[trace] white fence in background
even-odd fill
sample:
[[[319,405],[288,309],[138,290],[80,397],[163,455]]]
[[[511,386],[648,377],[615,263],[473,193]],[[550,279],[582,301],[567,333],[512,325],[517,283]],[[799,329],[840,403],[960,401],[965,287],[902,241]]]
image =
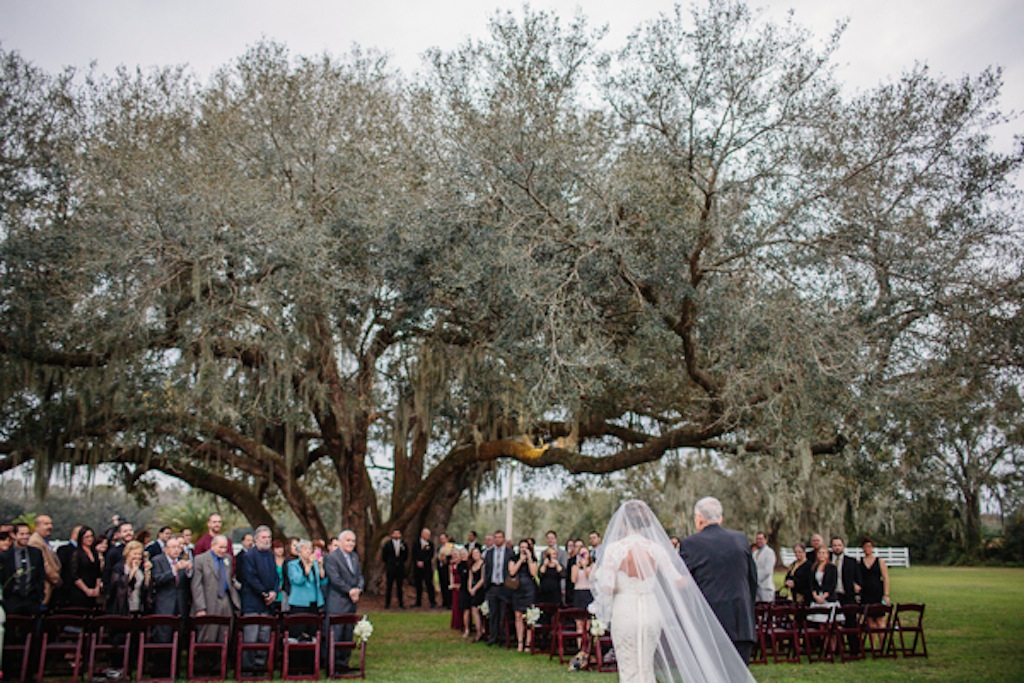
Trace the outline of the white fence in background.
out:
[[[875,551],[876,556],[884,560],[889,567],[910,567],[910,559],[909,548],[905,547],[877,547]],[[795,561],[795,555],[791,547],[781,548],[781,561],[787,567]],[[846,548],[843,554],[860,560],[863,556],[863,551],[859,548]],[[813,558],[809,557],[809,560],[813,561]]]

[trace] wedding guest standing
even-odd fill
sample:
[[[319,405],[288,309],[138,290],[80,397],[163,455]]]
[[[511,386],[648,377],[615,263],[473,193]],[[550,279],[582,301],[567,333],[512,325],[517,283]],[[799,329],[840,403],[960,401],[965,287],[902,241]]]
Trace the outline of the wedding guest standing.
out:
[[[61,563],[55,551],[50,547],[49,542],[53,529],[53,521],[49,515],[38,515],[35,520],[35,530],[30,536],[29,545],[40,550],[43,557],[45,574],[43,604],[43,609],[51,605],[51,601],[54,593],[61,585]]]
[[[565,574],[565,567],[559,562],[558,548],[547,547],[544,551],[544,557],[539,569],[539,580],[538,603],[560,604],[562,592],[561,587],[562,581]]]
[[[355,551],[356,537],[354,531],[346,530],[339,535],[339,547],[328,555],[324,562],[326,572],[328,579],[328,591],[326,601],[326,615],[343,614],[354,614],[365,584],[362,574],[358,555]],[[333,626],[337,640],[351,641],[354,625]],[[351,650],[344,650],[337,655],[336,666],[343,670],[348,668]]]
[[[328,581],[323,562],[315,557],[311,541],[300,540],[297,545],[298,557],[289,561],[287,565],[287,574],[290,586],[289,601],[289,608],[292,613],[317,614],[325,604],[325,592]],[[314,631],[298,626],[289,635],[294,638],[311,637]]]
[[[506,610],[511,599],[511,592],[504,584],[508,569],[508,559],[512,556],[506,547],[504,534],[502,530],[496,530],[493,535],[494,545],[485,557],[485,576],[488,583],[486,599],[489,609],[488,646],[498,645],[502,626],[504,621]]]
[[[212,544],[213,538],[221,533],[223,522],[221,515],[217,513],[213,513],[208,518],[207,525],[208,531],[196,541],[193,551],[194,555],[197,556],[209,550]]]
[[[254,547],[243,554],[241,561],[242,590],[240,594],[241,610],[244,616],[273,614],[275,602],[280,591],[280,581],[272,547],[272,535],[269,527],[261,525],[254,531]],[[247,650],[242,654],[242,672],[255,672],[265,669],[267,664],[267,652]],[[242,634],[245,643],[268,643],[272,634],[270,625],[245,625]]]
[[[152,567],[152,613],[162,615],[181,616],[186,613],[189,598],[192,563],[183,557],[183,541],[180,536],[171,536],[165,539],[157,556],[151,556]],[[153,629],[153,641],[161,643],[168,643],[172,641],[173,629],[169,626],[160,626]]]
[[[480,606],[486,599],[486,579],[481,545],[478,544],[470,550],[469,559],[469,570],[467,579],[464,585],[464,593],[470,613],[467,623],[467,633],[470,622],[475,627],[475,634],[474,643],[482,639],[484,631]]]
[[[11,547],[0,556],[0,584],[3,588],[4,608],[7,614],[27,616],[36,616],[40,611],[44,593],[45,573],[42,554],[39,549],[29,546],[30,533],[28,524],[18,522],[13,525],[13,535],[14,541]]]
[[[793,546],[795,561],[789,566],[783,583],[789,590],[791,599],[798,604],[806,604],[810,598],[810,579],[811,563],[808,559],[804,543],[798,543]]]
[[[529,540],[523,539],[519,542],[517,554],[509,562],[508,576],[518,578],[518,585],[512,592],[512,600],[515,618],[515,624],[517,639],[517,649],[521,652],[530,647],[530,642],[524,640],[524,636],[528,635],[525,619],[525,611],[536,604],[536,598],[538,565]]]
[[[231,576],[229,541],[226,536],[219,534],[212,539],[209,551],[195,556],[193,563],[193,574],[191,583],[192,601],[192,616],[214,615],[229,616],[239,613],[241,606],[239,596]],[[225,637],[229,627],[214,625],[204,625],[198,629],[197,637],[200,642],[216,642]]]
[[[122,558],[112,569],[107,605],[107,613],[124,616],[142,613],[145,605],[145,597],[151,583],[152,563],[144,558],[143,545],[138,541],[133,540],[124,545]]]
[[[463,618],[463,610],[460,603],[459,597],[462,591],[462,587],[468,576],[468,560],[464,562],[462,553],[464,549],[459,546],[455,546],[449,555],[448,579],[452,602],[451,629],[465,632],[468,627]]]
[[[102,585],[101,581],[102,569],[101,558],[95,546],[97,542],[96,535],[93,529],[87,526],[80,526],[76,540],[77,545],[70,558],[68,604],[73,607],[91,610],[97,608],[102,592]]]
[[[763,532],[757,532],[755,539],[755,548],[753,552],[753,556],[757,573],[757,580],[758,584],[756,600],[760,602],[773,602],[775,598],[774,571],[776,560],[776,555],[774,551],[767,543],[767,535]]]
[[[865,605],[872,604],[887,604],[891,601],[889,594],[890,590],[889,573],[885,561],[875,555],[873,541],[868,538],[863,538],[861,547],[864,555],[859,561],[859,572],[861,583],[861,603]],[[883,627],[884,618],[876,618],[872,617],[869,621],[869,625],[875,628]]]

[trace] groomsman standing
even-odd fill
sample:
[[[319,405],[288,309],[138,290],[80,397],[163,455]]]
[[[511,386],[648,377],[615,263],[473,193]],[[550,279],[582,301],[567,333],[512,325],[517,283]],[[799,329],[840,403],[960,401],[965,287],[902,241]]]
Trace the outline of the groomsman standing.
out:
[[[389,609],[391,605],[392,587],[396,588],[398,606],[404,610],[403,585],[408,557],[408,550],[402,539],[402,534],[399,529],[395,529],[391,532],[390,539],[382,546],[382,558],[385,565],[386,577],[386,584],[385,607]]]
[[[436,608],[436,602],[433,577],[434,544],[431,540],[431,531],[425,527],[421,532],[420,539],[413,553],[414,569],[414,578],[416,590],[416,596],[415,607],[422,607],[422,595],[425,589],[431,608]]]

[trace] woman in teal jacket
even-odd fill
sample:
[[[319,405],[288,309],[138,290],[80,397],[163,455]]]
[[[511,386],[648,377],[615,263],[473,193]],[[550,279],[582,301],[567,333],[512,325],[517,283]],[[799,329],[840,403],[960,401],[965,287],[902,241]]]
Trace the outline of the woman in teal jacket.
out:
[[[302,540],[298,544],[299,557],[288,562],[287,569],[290,583],[289,604],[291,613],[301,613],[318,614],[325,604],[324,590],[327,584],[327,580],[322,561],[314,557],[311,541]],[[294,627],[289,634],[291,638],[310,639],[315,631],[315,627]]]

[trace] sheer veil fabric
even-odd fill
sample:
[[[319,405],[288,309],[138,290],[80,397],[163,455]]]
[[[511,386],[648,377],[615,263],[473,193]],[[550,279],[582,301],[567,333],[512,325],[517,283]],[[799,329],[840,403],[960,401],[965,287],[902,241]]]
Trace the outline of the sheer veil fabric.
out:
[[[740,657],[651,509],[643,501],[631,500],[623,504],[609,522],[598,563],[591,577],[594,600],[590,610],[610,628],[621,681],[640,682],[730,683],[755,680]]]

